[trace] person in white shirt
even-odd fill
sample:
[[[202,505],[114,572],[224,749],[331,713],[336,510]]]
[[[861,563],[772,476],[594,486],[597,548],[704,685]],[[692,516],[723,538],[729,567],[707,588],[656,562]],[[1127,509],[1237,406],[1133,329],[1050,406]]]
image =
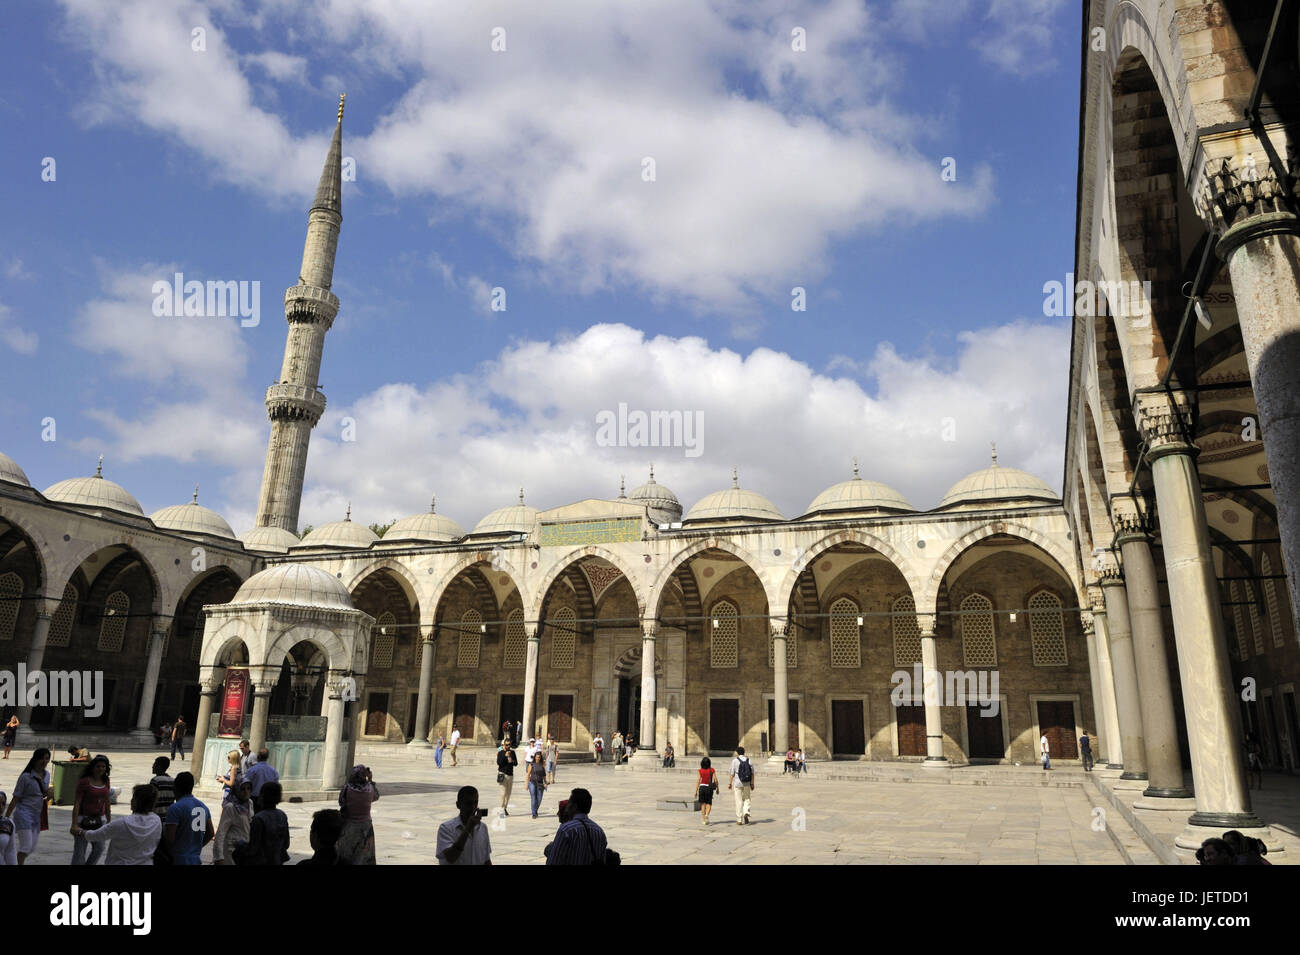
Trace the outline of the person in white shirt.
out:
[[[1040,737],[1040,750],[1042,761],[1042,767],[1044,771],[1050,770],[1050,755],[1048,739],[1045,734]]]
[[[734,791],[737,820],[737,824],[748,824],[751,807],[751,796],[754,788],[755,776],[753,764],[748,758],[743,747],[736,747],[736,757],[731,761],[729,788]]]
[[[491,865],[491,850],[488,832],[478,808],[479,791],[470,785],[459,789],[457,800],[458,815],[440,825],[437,833],[436,856],[440,865]]]
[[[460,730],[454,727],[450,738],[449,751],[453,767],[457,767],[457,752],[459,743],[461,736]]]
[[[151,865],[162,834],[162,821],[154,811],[156,790],[150,783],[133,787],[130,815],[115,817],[97,830],[82,830],[74,826],[74,835],[79,835],[92,845],[105,841],[109,842],[105,865]]]

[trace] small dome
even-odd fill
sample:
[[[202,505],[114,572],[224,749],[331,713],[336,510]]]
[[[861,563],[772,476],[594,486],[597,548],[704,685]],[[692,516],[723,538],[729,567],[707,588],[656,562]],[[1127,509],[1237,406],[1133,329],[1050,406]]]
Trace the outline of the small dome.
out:
[[[681,520],[683,511],[680,502],[674,493],[665,486],[657,483],[654,478],[654,470],[651,466],[647,483],[635,489],[627,495],[627,501],[647,507],[650,519],[656,523],[673,523]]]
[[[536,524],[538,510],[524,504],[524,495],[521,487],[518,504],[510,505],[493,511],[480,520],[473,530],[471,535],[510,533],[530,533]]]
[[[243,534],[239,538],[248,550],[283,554],[287,552],[289,548],[298,544],[299,540],[293,533],[280,527],[270,526],[252,528]]]
[[[465,532],[456,522],[445,516],[435,513],[436,498],[431,504],[430,511],[396,521],[383,535],[380,542],[401,541],[418,541],[445,542],[457,540],[465,536]]]
[[[835,484],[821,493],[812,501],[807,510],[808,515],[835,512],[858,512],[878,510],[899,511],[915,511],[914,507],[897,491],[881,483],[862,479],[858,475],[858,466],[855,458],[852,479]]]
[[[332,547],[354,549],[366,549],[379,537],[367,527],[350,521],[350,504],[345,519],[323,525],[314,529],[293,546],[300,549],[323,547]]]
[[[756,492],[739,488],[737,476],[733,468],[733,487],[708,494],[694,505],[684,518],[684,522],[694,522],[738,520],[784,521],[784,517],[768,499]]]
[[[113,510],[144,517],[142,509],[132,495],[119,485],[102,477],[102,455],[95,476],[69,479],[53,484],[43,492],[45,497],[51,500],[79,507]]]
[[[939,509],[968,505],[985,506],[990,503],[1011,500],[1029,500],[1059,503],[1061,498],[1051,487],[1038,478],[1018,469],[1001,467],[997,463],[996,449],[994,448],[991,466],[968,475],[954,485],[942,499]]]
[[[198,534],[233,539],[234,533],[230,526],[219,514],[197,503],[198,489],[196,485],[192,501],[186,504],[176,505],[161,509],[150,516],[151,521],[160,528],[177,531],[189,535]]]
[[[353,608],[351,597],[342,582],[332,574],[318,568],[303,564],[289,563],[274,566],[257,573],[244,582],[230,602],[236,604],[267,602],[322,607]]]
[[[0,481],[31,487],[30,482],[25,473],[13,459],[0,452]]]

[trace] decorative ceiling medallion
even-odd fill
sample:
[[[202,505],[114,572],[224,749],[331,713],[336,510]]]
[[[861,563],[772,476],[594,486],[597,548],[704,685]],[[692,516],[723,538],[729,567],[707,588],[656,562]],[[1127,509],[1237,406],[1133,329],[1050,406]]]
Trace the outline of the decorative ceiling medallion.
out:
[[[588,560],[579,565],[589,584],[595,601],[599,601],[606,590],[623,575],[619,569],[611,565],[599,564]]]
[[[1222,517],[1223,521],[1228,524],[1235,524],[1239,522],[1240,517],[1234,510],[1228,509],[1223,512]]]

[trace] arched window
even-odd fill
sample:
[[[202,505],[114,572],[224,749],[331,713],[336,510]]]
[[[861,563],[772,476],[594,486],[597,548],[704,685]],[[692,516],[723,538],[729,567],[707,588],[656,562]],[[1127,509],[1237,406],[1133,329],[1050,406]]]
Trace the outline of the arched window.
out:
[[[65,586],[61,601],[52,617],[46,646],[53,647],[69,647],[78,596],[76,589],[70,583]]]
[[[10,572],[0,575],[0,641],[8,641],[13,640],[21,604],[23,585],[21,577],[17,573]]]
[[[1237,642],[1239,660],[1244,661],[1248,659],[1248,653],[1246,635],[1247,634],[1245,617],[1242,607],[1243,603],[1239,583],[1233,579],[1229,584],[1229,594],[1232,607],[1232,613]]]
[[[563,669],[574,669],[576,641],[576,613],[572,608],[564,607],[555,613],[550,622],[551,640],[551,649],[550,660],[552,668]]]
[[[503,654],[503,668],[523,668],[526,660],[526,635],[523,620],[523,611],[518,608],[507,617]]]
[[[1271,559],[1267,553],[1262,556],[1261,563],[1261,574],[1264,578],[1263,587],[1265,595],[1271,633],[1274,647],[1282,647],[1284,643],[1284,638],[1281,613],[1274,579],[1269,579],[1273,572]]]
[[[842,597],[834,602],[830,609],[830,660],[832,668],[856,668],[861,666],[861,648],[860,629],[857,622],[860,607],[848,597]]]
[[[467,611],[462,615],[457,644],[457,668],[477,668],[479,664],[482,618],[478,611],[472,609]]]
[[[710,648],[710,666],[716,668],[734,668],[738,666],[738,612],[736,606],[728,601],[724,600],[714,604],[709,625],[711,637]]]
[[[379,615],[373,628],[372,653],[371,665],[375,668],[391,670],[395,645],[395,638],[396,618],[391,612],[385,611]]]
[[[1057,596],[1047,591],[1040,591],[1031,596],[1028,604],[1033,662],[1035,667],[1056,666],[1068,665],[1061,601]]]
[[[130,607],[130,598],[122,591],[115,591],[106,599],[97,649],[102,652],[118,653],[122,651]]]
[[[916,617],[914,600],[911,595],[904,595],[896,599],[892,606],[891,626],[893,634],[895,666],[909,666],[922,662],[920,629]]]
[[[992,602],[981,594],[970,594],[962,600],[960,607],[961,613],[960,618],[964,665],[969,667],[978,666],[997,666],[997,655]]]

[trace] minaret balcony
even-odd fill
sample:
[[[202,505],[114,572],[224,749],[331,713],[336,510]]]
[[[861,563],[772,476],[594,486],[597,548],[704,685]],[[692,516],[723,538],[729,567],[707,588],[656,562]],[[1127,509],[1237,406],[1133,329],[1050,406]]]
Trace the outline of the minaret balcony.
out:
[[[306,285],[297,285],[286,289],[284,298],[286,319],[290,322],[318,322],[330,326],[337,314],[340,305],[338,298],[330,291],[316,286]]]
[[[277,383],[268,388],[266,394],[266,406],[270,420],[285,419],[308,419],[313,425],[318,421],[326,406],[326,396],[315,388],[289,383]]]

